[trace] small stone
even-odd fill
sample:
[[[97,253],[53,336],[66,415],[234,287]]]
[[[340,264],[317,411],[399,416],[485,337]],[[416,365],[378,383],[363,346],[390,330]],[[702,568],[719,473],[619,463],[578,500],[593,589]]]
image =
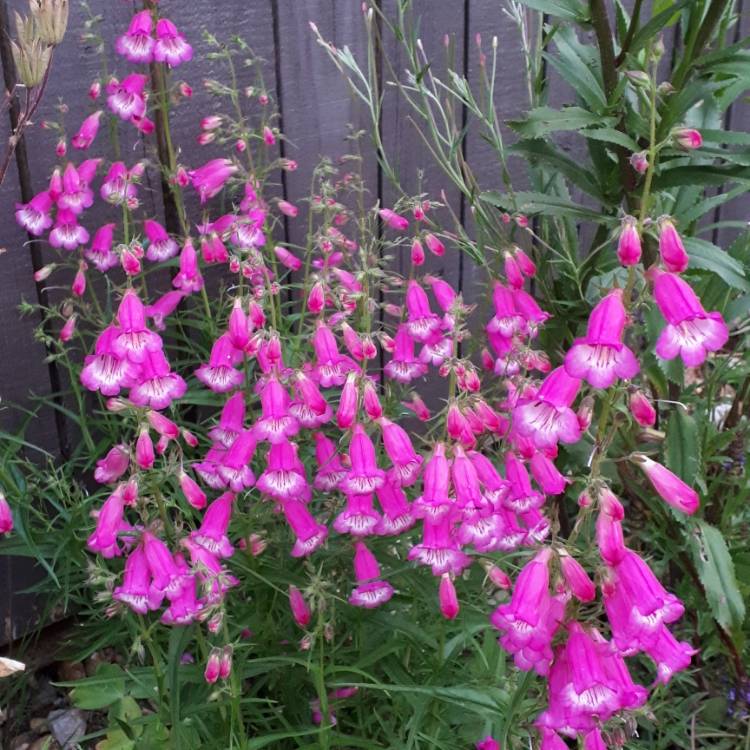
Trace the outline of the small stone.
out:
[[[78,709],[64,709],[50,712],[47,718],[50,729],[54,737],[64,750],[68,750],[74,746],[78,740],[86,734],[87,721],[84,712]]]
[[[48,724],[46,718],[42,717],[35,717],[30,720],[29,725],[30,729],[37,734],[42,734],[48,730]]]

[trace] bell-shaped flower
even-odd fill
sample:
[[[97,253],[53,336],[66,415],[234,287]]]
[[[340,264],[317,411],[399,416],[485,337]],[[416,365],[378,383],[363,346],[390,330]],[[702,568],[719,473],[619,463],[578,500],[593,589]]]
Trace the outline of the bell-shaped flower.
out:
[[[392,358],[386,364],[384,368],[385,376],[400,383],[408,383],[415,378],[425,375],[428,369],[426,365],[414,356],[414,341],[406,325],[402,324],[398,328],[395,338],[395,346]]]
[[[222,558],[232,556],[234,549],[227,536],[227,530],[231,517],[235,496],[233,492],[226,492],[209,505],[205,513],[200,527],[195,531],[191,532],[190,537],[194,543],[204,548],[212,554]]]
[[[409,502],[402,488],[392,477],[388,476],[382,486],[375,491],[383,513],[375,529],[375,533],[386,536],[397,536],[411,528],[416,521]]]
[[[522,461],[518,459],[514,453],[510,452],[505,455],[505,474],[510,486],[509,491],[502,500],[504,506],[515,513],[524,513],[532,509],[536,509],[542,506],[544,502],[544,495],[532,489],[528,472]]]
[[[353,427],[349,450],[349,456],[351,467],[340,484],[340,488],[347,494],[358,495],[366,495],[373,492],[383,485],[385,478],[385,472],[377,467],[375,447],[364,428],[361,424],[357,424]]]
[[[348,599],[351,605],[369,608],[375,608],[388,601],[393,596],[393,587],[386,581],[380,579],[381,574],[379,565],[376,558],[363,542],[359,541],[355,544],[354,568],[357,585]]]
[[[423,535],[420,543],[412,547],[408,554],[408,559],[430,567],[434,576],[441,576],[445,573],[452,573],[457,576],[472,562],[471,558],[461,550],[453,532],[454,520],[446,513],[436,520],[426,515],[423,524]]]
[[[201,204],[205,203],[219,193],[232,175],[236,173],[238,168],[230,159],[218,158],[208,162],[201,167],[188,173],[193,186],[199,195]]]
[[[229,392],[241,386],[245,377],[243,372],[235,368],[238,358],[238,350],[234,347],[228,334],[223,334],[213,344],[208,363],[200,366],[195,372],[196,377],[205,385],[213,391],[219,393]]]
[[[628,379],[633,377],[639,372],[639,366],[634,354],[622,341],[626,320],[626,313],[622,299],[622,289],[614,289],[601,300],[591,312],[588,323],[586,336],[575,340],[565,358],[565,369],[571,377],[585,380],[595,388],[608,388],[619,378]]]
[[[700,505],[698,493],[668,469],[643,454],[634,454],[630,457],[644,472],[654,488],[664,501],[677,510],[687,514],[694,514]]]
[[[291,554],[294,557],[301,557],[309,555],[323,544],[328,534],[326,526],[316,522],[304,503],[298,500],[289,500],[281,504],[286,519],[296,538]]]
[[[420,471],[423,459],[416,452],[407,432],[401,426],[382,416],[378,421],[382,432],[383,444],[386,453],[393,464],[393,468],[388,474],[399,486],[410,486],[416,481]]]
[[[106,89],[108,94],[107,103],[112,112],[124,120],[130,120],[134,117],[141,118],[146,114],[146,102],[144,94],[144,90],[147,80],[146,75],[133,73],[129,75],[121,82],[113,78],[107,85]]]
[[[151,580],[152,576],[143,546],[139,545],[128,556],[125,565],[122,584],[114,588],[112,595],[115,600],[122,602],[139,614],[144,614],[159,607],[164,596],[151,588]]]
[[[407,314],[406,329],[413,340],[425,343],[434,337],[440,330],[442,325],[441,318],[431,311],[427,294],[417,281],[411,280],[408,284],[406,294],[406,304]]]
[[[380,514],[373,508],[373,494],[347,494],[345,508],[334,518],[333,527],[339,534],[350,534],[356,537],[366,536],[374,533],[377,526],[380,521]]]
[[[129,398],[136,405],[159,410],[167,408],[173,401],[183,396],[187,390],[187,385],[181,376],[171,371],[169,363],[161,350],[149,351],[141,364],[141,369],[136,382],[129,391]]]
[[[191,60],[193,56],[193,51],[191,46],[171,21],[165,18],[160,18],[156,26],[156,40],[153,50],[153,59],[157,62],[162,62],[173,68]]]
[[[49,235],[49,241],[51,246],[57,248],[62,248],[71,251],[88,242],[89,238],[89,233],[85,228],[78,224],[78,220],[76,214],[69,209],[59,209],[57,215],[54,227]]]
[[[682,240],[673,223],[668,217],[661,217],[658,222],[659,230],[659,251],[662,262],[667,270],[674,273],[680,273],[686,270],[689,262],[689,258],[683,244]]]
[[[299,460],[296,443],[284,442],[272,444],[268,453],[266,470],[257,478],[256,486],[259,491],[278,501],[285,501],[291,499],[302,500],[306,502],[311,498],[311,491],[306,478],[304,464]]]
[[[335,336],[329,327],[321,323],[316,328],[312,342],[316,357],[315,373],[320,384],[324,388],[343,385],[349,372],[358,370],[356,363],[349,357],[339,353]]]
[[[709,352],[715,352],[722,348],[728,339],[728,328],[719,312],[706,313],[694,291],[681,277],[671,273],[657,273],[654,283],[654,295],[658,308],[666,320],[666,324],[657,341],[655,349],[658,356],[668,360],[680,356],[686,366],[693,367],[701,365],[705,360]]]
[[[105,457],[97,462],[97,467],[94,472],[94,479],[101,484],[108,484],[116,481],[127,471],[130,461],[130,454],[127,445],[119,444],[112,447]]]
[[[137,365],[115,352],[114,341],[120,334],[120,330],[114,326],[109,326],[97,337],[94,353],[85,357],[80,376],[82,384],[91,391],[98,391],[105,396],[117,396],[121,389],[134,385],[139,380],[139,370]]]
[[[117,38],[115,45],[116,51],[134,64],[147,64],[153,60],[153,52],[155,41],[152,36],[153,25],[151,11],[146,9],[134,15],[125,34]]]
[[[558,442],[569,443],[576,443],[581,438],[581,430],[575,413],[570,407],[575,399],[581,384],[581,380],[570,376],[563,367],[558,367],[546,377],[534,399],[516,406],[513,412],[513,427],[522,436],[529,437],[537,449],[543,450],[555,447]]]
[[[17,223],[33,236],[39,236],[52,226],[53,222],[52,218],[50,214],[53,204],[53,200],[48,191],[42,191],[34,196],[28,203],[24,204],[17,203],[15,214]]]

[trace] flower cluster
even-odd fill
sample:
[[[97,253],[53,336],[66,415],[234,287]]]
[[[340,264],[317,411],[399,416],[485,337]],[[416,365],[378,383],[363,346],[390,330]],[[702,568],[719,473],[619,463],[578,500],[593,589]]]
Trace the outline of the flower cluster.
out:
[[[475,353],[469,345],[472,308],[444,277],[424,272],[428,254],[444,258],[452,236],[438,227],[436,205],[423,197],[406,198],[391,209],[378,206],[358,218],[332,190],[315,192],[308,210],[321,218],[305,251],[272,242],[279,218],[295,218],[298,207],[263,194],[271,170],[295,168],[293,163],[268,156],[280,135],[265,116],[258,125],[209,114],[202,121],[199,143],[234,142],[236,153],[190,169],[175,162],[168,179],[177,200],[191,186],[203,207],[201,221],[177,234],[150,217],[138,218],[138,185],[147,164],[111,163],[98,192],[102,200],[121,209],[124,218],[89,233],[79,222],[94,200],[93,183],[101,158],[59,166],[45,191],[17,210],[17,221],[36,237],[48,232],[50,245],[70,252],[83,248],[71,294],[80,301],[86,291],[87,260],[102,274],[122,268],[116,312],[100,331],[80,373],[81,384],[107,398],[107,407],[130,432],[98,462],[94,479],[114,488],[99,510],[87,547],[105,559],[125,558],[109,611],[157,612],[164,625],[204,623],[218,639],[229,593],[238,581],[231,560],[237,548],[260,555],[265,545],[264,531],[239,539],[234,521],[250,507],[264,504],[287,530],[290,556],[306,559],[334,538],[348,545],[353,571],[348,600],[353,607],[376,608],[398,596],[373,552],[378,536],[397,539],[405,557],[433,573],[440,610],[448,620],[458,617],[461,574],[481,557],[530,550],[531,556],[514,582],[484,557],[491,581],[512,593],[490,616],[502,646],[520,668],[547,678],[549,706],[536,720],[543,748],[563,748],[562,736],[581,736],[587,749],[603,748],[606,722],[644,705],[649,689],[632,682],[625,659],[643,652],[655,662],[658,682],[687,667],[694,650],[669,630],[684,610],[677,598],[665,591],[643,558],[624,544],[624,508],[599,471],[609,440],[597,433],[575,533],[594,515],[599,571],[591,576],[573,555],[573,540],[560,537],[548,498],[563,495],[573,480],[559,470],[559,449],[590,437],[595,404],[600,404],[600,432],[612,402],[627,393],[634,427],[654,424],[657,411],[633,382],[639,375],[635,307],[652,299],[666,322],[655,346],[657,356],[697,366],[726,343],[728,330],[718,313],[707,311],[683,277],[689,260],[672,220],[657,218],[660,262],[641,275],[641,221],[624,218],[616,254],[628,273],[627,286],[608,289],[591,312],[584,335],[574,340],[556,367],[535,344],[550,316],[525,288],[537,269],[527,252],[511,242],[501,254],[504,279],[492,281],[493,314],[485,326],[486,347]],[[136,13],[116,48],[131,64],[173,67],[192,58],[192,49],[170,21],[149,10]],[[212,336],[204,360],[178,374],[170,365],[164,331],[194,294],[203,297]],[[105,82],[109,111],[147,135],[156,127],[148,116],[154,83],[143,72]],[[629,455],[661,497],[680,512],[694,513],[699,505],[696,492],[645,453]],[[205,437],[181,427],[178,408],[189,387],[220,406]],[[211,265],[223,266],[232,281],[229,304],[213,313],[202,273]],[[144,260],[173,267],[172,288],[153,298],[146,292]],[[232,644],[223,642],[209,653],[205,680],[227,679],[231,673]],[[393,274],[379,252],[378,232],[410,259],[408,279]],[[427,378],[447,384],[447,401],[436,413],[414,389]],[[290,607],[297,625],[307,629],[313,614],[303,591],[290,587]],[[78,150],[92,146],[103,112],[88,116],[71,143]],[[411,412],[434,427],[424,448],[402,420]],[[303,293],[293,317],[282,311],[282,291],[292,278]],[[586,615],[599,589],[607,619]],[[164,500],[171,477],[182,495]],[[347,172],[335,185],[343,191],[356,177]],[[637,274],[648,282],[636,293]]]

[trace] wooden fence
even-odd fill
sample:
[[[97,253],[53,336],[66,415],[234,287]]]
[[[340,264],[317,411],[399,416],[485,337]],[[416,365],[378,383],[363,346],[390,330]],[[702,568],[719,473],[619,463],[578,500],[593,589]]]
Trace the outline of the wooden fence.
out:
[[[339,47],[348,45],[360,60],[365,56],[365,29],[358,0],[162,0],[160,5],[195,46],[195,60],[178,71],[193,87],[196,95],[180,110],[173,129],[185,162],[195,167],[209,156],[195,147],[198,117],[211,112],[212,102],[200,85],[212,67],[201,59],[208,48],[201,34],[205,28],[220,37],[236,34],[245,39],[256,54],[267,60],[265,83],[276,99],[285,136],[284,154],[300,163],[298,171],[286,173],[281,189],[286,200],[298,202],[308,194],[312,169],[322,155],[336,157],[348,151],[349,125],[366,128],[365,115],[310,30],[309,22],[314,20],[324,37]],[[32,252],[27,237],[12,219],[13,203],[44,188],[54,163],[56,135],[37,126],[29,130],[21,156],[20,175],[12,167],[0,192],[3,215],[0,230],[0,336],[0,428],[11,432],[19,427],[22,417],[9,404],[29,405],[29,394],[50,394],[56,387],[55,367],[46,365],[44,348],[31,335],[37,320],[19,317],[18,306],[21,299],[36,302],[44,291],[33,282],[33,270],[53,258],[53,251],[40,244]],[[514,23],[504,14],[505,0],[414,0],[420,35],[429,57],[444,60],[442,49],[445,33],[454,36],[458,65],[471,82],[479,75],[475,35],[483,35],[486,47],[496,34],[500,53],[498,115],[501,120],[523,114],[528,101],[522,70],[521,38]],[[101,60],[93,45],[81,41],[88,12],[73,0],[68,34],[56,53],[47,95],[36,121],[52,115],[59,97],[69,106],[68,125],[73,130],[92,106],[87,97],[88,85],[101,74]],[[392,89],[386,93],[381,135],[407,193],[416,192],[420,178],[423,189],[436,196],[443,188],[457,215],[464,217],[466,206],[430,158],[401,98]],[[14,635],[18,624],[28,619],[32,598],[19,593],[34,578],[29,561],[0,558],[0,615],[5,638]],[[110,50],[116,37],[123,32],[138,4],[121,0],[89,0],[90,13],[102,15],[101,32]],[[478,134],[469,133],[465,152],[483,187],[494,188],[500,185],[499,166]],[[42,410],[27,428],[27,439],[55,453],[64,447],[63,425],[53,412]],[[430,261],[472,301],[477,288],[472,266],[457,253],[447,253],[443,259]],[[372,153],[365,152],[365,171],[372,196],[388,206],[397,195],[384,178]],[[387,37],[381,49],[381,69],[402,73],[404,66],[397,45]],[[740,131],[750,123],[750,104],[738,103],[726,115],[726,126]],[[147,208],[157,218],[163,215],[162,187],[156,179],[143,192]],[[749,201],[746,197],[724,205],[714,219],[748,219]],[[575,93],[559,79],[552,80],[551,105],[574,103]],[[298,243],[303,237],[305,221],[289,222],[283,239]],[[749,32],[750,0],[736,0],[744,35]],[[92,229],[107,221],[96,208],[87,213],[85,223]],[[128,164],[144,153],[137,143],[125,141],[124,149],[132,148]],[[675,24],[665,42],[670,55],[680,28]],[[379,0],[383,11],[392,15],[399,0]],[[523,187],[523,164],[515,163],[513,177]],[[574,153],[579,144],[572,138],[562,140],[562,147]],[[25,0],[10,0],[10,10],[24,10]],[[250,85],[247,71],[240,70],[240,84]],[[127,65],[109,57],[121,72]],[[0,8],[7,14],[6,0],[0,0]],[[651,3],[647,1],[643,12],[647,17]],[[607,5],[612,17],[614,3]]]

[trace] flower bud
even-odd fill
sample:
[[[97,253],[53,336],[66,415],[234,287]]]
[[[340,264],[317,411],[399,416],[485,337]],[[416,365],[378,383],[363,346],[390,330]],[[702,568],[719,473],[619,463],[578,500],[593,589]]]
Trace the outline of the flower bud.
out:
[[[69,5],[68,0],[30,0],[30,10],[37,27],[37,32],[41,41],[48,45],[55,46],[60,44],[64,37],[68,23]]]
[[[644,427],[652,427],[656,421],[656,410],[647,397],[642,391],[638,390],[631,394],[629,402],[629,407],[631,414],[638,424]]]
[[[221,672],[221,663],[222,653],[221,649],[216,648],[212,648],[207,661],[204,673],[204,678],[207,683],[212,684],[218,680]]]
[[[642,174],[646,172],[649,166],[646,151],[635,153],[633,153],[630,158],[630,165],[637,173]]]
[[[289,589],[289,600],[290,606],[294,620],[300,628],[305,628],[311,620],[312,614],[302,594],[296,586],[290,584]]]
[[[647,88],[650,84],[650,77],[646,72],[634,70],[635,71],[627,71],[625,74],[628,79],[637,87]]]
[[[439,586],[439,600],[441,612],[444,617],[449,620],[455,619],[458,614],[460,609],[453,581],[449,573],[443,573]]]
[[[680,147],[691,150],[701,148],[703,141],[701,133],[697,129],[683,128],[679,128],[672,131],[672,136],[675,141]]]

